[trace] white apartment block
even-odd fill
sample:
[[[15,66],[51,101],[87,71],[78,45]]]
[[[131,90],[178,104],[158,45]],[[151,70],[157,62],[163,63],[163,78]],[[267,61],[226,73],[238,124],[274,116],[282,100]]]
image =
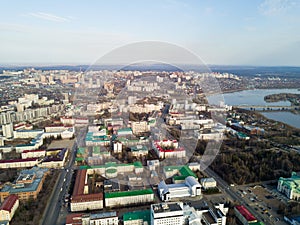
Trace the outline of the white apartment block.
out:
[[[114,153],[121,153],[122,151],[122,143],[120,142],[114,142],[113,145],[113,149]]]
[[[17,138],[34,138],[38,135],[44,133],[44,131],[42,130],[17,130],[19,131],[14,131],[14,137]]]
[[[82,216],[82,220],[83,224],[94,225],[118,225],[118,217],[116,212],[114,210],[113,212],[109,212],[95,213],[88,215],[84,215]]]
[[[161,141],[154,141],[153,144],[153,148],[159,158],[181,158],[186,157],[186,152],[184,148],[180,147],[179,146],[177,141],[175,140],[163,140]]]
[[[16,168],[33,167],[38,164],[38,159],[36,158],[26,158],[28,159],[23,159],[5,160],[1,160],[0,163],[0,168],[3,169]]]
[[[119,192],[105,193],[105,207],[115,207],[128,205],[137,204],[141,204],[150,203],[154,201],[154,194],[152,190],[153,189],[147,189],[143,190],[138,190]]]
[[[35,158],[44,157],[46,155],[46,151],[44,150],[24,150],[21,154],[21,158],[24,159],[31,158]]]
[[[152,204],[151,207],[151,212],[150,216],[151,220],[151,225],[183,225],[184,223],[183,207],[183,203],[181,202],[180,202],[172,203],[166,203]]]
[[[146,121],[143,121],[139,122],[132,122],[132,124],[131,125],[133,134],[137,134],[145,132],[148,132],[149,131],[149,127],[147,122]]]
[[[93,195],[83,195],[81,196],[77,196],[74,198],[70,204],[71,213],[72,212],[76,212],[90,210],[98,210],[103,208],[103,199],[101,199],[97,196],[93,197]]]
[[[7,138],[12,138],[14,137],[13,124],[11,123],[7,123],[9,124],[3,124],[2,126],[3,136]]]

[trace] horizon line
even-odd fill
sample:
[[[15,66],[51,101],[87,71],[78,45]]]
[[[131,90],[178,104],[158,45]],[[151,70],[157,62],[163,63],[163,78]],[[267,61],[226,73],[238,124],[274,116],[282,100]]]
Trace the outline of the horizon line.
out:
[[[175,67],[175,66],[171,64],[159,63],[144,63],[146,64],[141,63],[125,64],[124,63],[102,64],[97,65],[97,64],[92,65],[87,63],[5,63],[1,64],[0,62],[0,68],[3,67],[34,67],[57,67],[68,66],[73,67],[88,66],[86,67],[93,66],[97,66],[101,67],[110,66],[127,66],[144,65],[148,66],[153,65],[167,65]],[[214,67],[212,66],[221,67],[293,67],[300,68],[300,65],[263,65],[243,64],[203,64],[203,65],[184,63],[176,63],[177,65],[194,66],[203,66]]]

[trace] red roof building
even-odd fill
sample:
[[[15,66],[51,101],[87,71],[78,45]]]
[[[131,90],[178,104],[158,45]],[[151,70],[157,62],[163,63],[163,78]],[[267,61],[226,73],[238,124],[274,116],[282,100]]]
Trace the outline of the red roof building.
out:
[[[73,194],[71,198],[71,211],[73,212],[80,211],[84,211],[88,209],[102,209],[103,207],[103,193],[96,193],[90,194],[88,193],[87,180],[87,170],[78,170],[74,187]]]
[[[84,214],[78,213],[76,214],[71,214],[67,215],[66,220],[66,225],[81,225],[82,223],[82,215]]]
[[[241,205],[237,206],[236,205],[234,209],[236,217],[243,223],[241,224],[248,225],[250,223],[257,222],[257,220],[248,210],[245,206]]]
[[[19,200],[17,195],[9,195],[4,201],[0,207],[0,221],[10,221],[12,218],[15,212],[19,206]]]
[[[178,140],[163,140],[161,141],[154,141],[153,146],[153,148],[157,154],[159,158],[179,158],[186,157],[186,152],[184,148],[180,147],[177,141]]]

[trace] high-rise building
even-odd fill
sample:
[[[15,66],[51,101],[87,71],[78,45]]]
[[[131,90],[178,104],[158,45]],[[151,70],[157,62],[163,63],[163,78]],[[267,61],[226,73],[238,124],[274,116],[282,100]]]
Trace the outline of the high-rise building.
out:
[[[14,135],[13,130],[13,124],[11,123],[6,124],[2,125],[3,136],[7,138],[13,138],[13,133]]]
[[[0,136],[0,146],[4,146],[4,140],[3,136]],[[0,157],[0,159],[1,159],[1,158]]]
[[[40,78],[41,83],[47,83],[47,79],[45,75],[41,75]]]

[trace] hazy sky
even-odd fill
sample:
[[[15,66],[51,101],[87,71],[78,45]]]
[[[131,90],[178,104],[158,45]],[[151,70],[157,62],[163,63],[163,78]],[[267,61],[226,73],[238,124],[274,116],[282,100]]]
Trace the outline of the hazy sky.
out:
[[[209,64],[252,65],[289,65],[300,66],[300,1],[296,0],[229,0],[223,1],[215,0],[181,1],[177,0],[125,1],[55,1],[27,1],[2,1],[0,17],[0,64],[18,64],[31,63],[60,64],[90,64],[113,49],[133,42],[146,41],[163,41],[178,45],[190,50],[202,58],[205,63]]]

